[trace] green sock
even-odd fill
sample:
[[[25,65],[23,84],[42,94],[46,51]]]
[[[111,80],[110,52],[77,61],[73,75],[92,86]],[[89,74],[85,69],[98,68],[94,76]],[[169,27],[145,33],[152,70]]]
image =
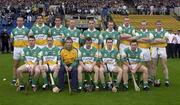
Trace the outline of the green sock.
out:
[[[44,84],[48,84],[48,82],[47,77],[43,78],[44,80]]]
[[[105,82],[103,82],[102,85],[104,88],[106,86]]]
[[[78,82],[79,87],[82,87],[82,82]]]
[[[93,82],[96,87],[98,85],[98,83],[94,81],[95,82]]]
[[[19,84],[22,85],[24,84],[22,77],[20,80],[19,78]]]

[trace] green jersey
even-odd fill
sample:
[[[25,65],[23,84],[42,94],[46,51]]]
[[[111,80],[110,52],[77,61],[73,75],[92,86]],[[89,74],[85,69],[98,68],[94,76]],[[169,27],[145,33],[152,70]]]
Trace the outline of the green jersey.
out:
[[[43,24],[44,25],[40,26],[37,24],[35,24],[31,29],[29,34],[32,35],[34,35],[36,40],[36,44],[39,45],[43,46],[47,44],[46,37],[47,39],[47,35],[49,35],[49,31],[50,31],[48,26]]]
[[[120,35],[131,35],[132,37],[136,36],[136,33],[134,27],[130,25],[127,27],[123,24],[123,25],[118,27],[118,31],[122,34]],[[130,41],[129,43],[129,40],[125,39],[121,39],[121,42],[119,42],[127,45],[129,45]]]
[[[104,48],[100,50],[100,54],[99,55],[100,61],[105,62],[106,62],[108,66],[113,65],[117,65],[117,64],[120,60],[120,55],[118,50],[117,49],[113,49],[110,51],[106,48]]]
[[[74,28],[72,31],[69,27],[65,34],[65,37],[71,37],[73,41],[73,47],[77,48],[78,50],[80,46],[80,39],[81,31],[79,29],[75,28]]]
[[[146,29],[144,32],[142,29],[138,31],[137,34],[138,34],[137,39],[145,38],[149,38],[149,40],[152,36],[151,32]],[[150,46],[150,41],[149,43],[147,42],[139,42],[138,45],[140,48],[149,48]]]
[[[17,28],[19,27],[14,28],[11,33],[11,38],[15,39],[14,40],[13,45],[14,43],[14,47],[26,47],[28,43],[27,44],[28,37],[27,36],[29,32],[29,29],[23,26],[22,28]]]
[[[130,25],[127,27],[123,24],[123,25],[118,27],[118,31],[122,34],[130,34],[128,35],[134,36],[135,35],[135,31],[134,27]]]
[[[97,54],[97,49],[94,47],[89,48],[91,49],[87,49],[85,45],[83,46],[79,49],[80,51],[79,57],[80,61],[81,61],[86,64],[92,64],[92,63],[97,61],[98,53]]]
[[[112,30],[111,32],[107,29],[106,31],[101,34],[100,39],[102,39],[105,47],[106,47],[106,39],[108,38],[112,38],[113,40],[113,48],[116,48],[117,50],[120,36],[120,34],[118,31]]]
[[[168,34],[168,32],[163,29],[162,29],[159,31],[158,32],[156,28],[153,32],[152,30],[152,33],[153,35],[151,39],[154,39],[152,40],[159,38],[163,39],[167,38]],[[166,47],[167,43],[166,45],[166,42],[162,43],[152,43],[152,46],[159,47]]]
[[[138,48],[134,51],[133,51],[129,48],[125,48],[124,50],[124,54],[126,55],[122,55],[124,59],[125,58],[128,58],[130,62],[131,63],[135,63],[139,62],[143,60],[143,54],[141,49],[139,48]]]
[[[99,43],[101,42],[99,42],[100,36],[100,31],[99,31],[95,29],[92,31],[89,29],[88,29],[84,31],[83,34],[85,37],[86,38],[87,37],[91,37],[92,39],[92,46],[93,46],[97,49],[101,48],[100,47]]]
[[[30,65],[32,65],[39,61],[42,55],[41,50],[39,47],[35,46],[32,48],[28,46],[29,47],[26,47],[23,49],[22,56],[26,63]]]
[[[43,64],[47,64],[47,62],[50,66],[51,65],[57,64],[57,61],[60,60],[60,55],[59,57],[60,49],[58,47],[54,46],[51,47],[53,48],[49,48],[48,46],[46,46],[42,48],[42,56]]]
[[[50,29],[52,30],[50,32],[54,40],[54,45],[59,47],[63,47],[63,39],[66,33],[67,29],[67,28],[61,25],[60,28],[57,28],[56,26]]]

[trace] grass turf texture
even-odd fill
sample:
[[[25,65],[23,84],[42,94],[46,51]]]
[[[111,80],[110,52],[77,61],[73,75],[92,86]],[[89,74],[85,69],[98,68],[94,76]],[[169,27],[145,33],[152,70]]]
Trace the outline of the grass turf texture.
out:
[[[178,59],[170,59],[169,58],[168,63],[171,85],[169,88],[165,87],[163,81],[162,72],[159,67],[158,72],[158,76],[161,80],[161,87],[157,88],[154,87],[149,90],[151,91],[147,92],[142,91],[140,92],[135,92],[132,84],[131,87],[130,85],[129,91],[125,92],[111,93],[110,91],[104,92],[97,92],[87,93],[83,92],[71,95],[69,95],[68,91],[68,87],[62,92],[58,94],[54,94],[49,90],[45,91],[41,90],[39,90],[35,93],[33,93],[31,88],[29,86],[27,95],[25,92],[16,92],[16,88],[10,85],[10,84],[12,77],[12,55],[8,54],[0,54],[0,105],[58,105],[56,104],[63,105],[180,105],[180,100],[179,102],[180,96],[180,78],[179,76],[180,72],[179,68],[180,60]],[[3,82],[3,78],[5,78],[8,80],[4,81]]]

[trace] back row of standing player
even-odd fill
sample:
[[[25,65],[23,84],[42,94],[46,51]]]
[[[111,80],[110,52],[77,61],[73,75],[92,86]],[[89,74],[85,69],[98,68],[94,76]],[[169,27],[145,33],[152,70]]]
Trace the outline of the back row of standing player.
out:
[[[16,81],[17,75],[16,71],[19,65],[21,55],[23,48],[27,46],[27,37],[28,35],[32,35],[35,37],[36,41],[36,45],[41,48],[45,47],[47,44],[47,36],[50,35],[52,36],[54,40],[53,44],[61,49],[63,46],[66,37],[70,36],[72,38],[73,42],[73,46],[78,49],[84,43],[84,39],[88,37],[92,37],[92,46],[93,46],[97,49],[101,49],[102,47],[106,47],[106,39],[108,38],[112,38],[113,40],[113,48],[118,49],[120,53],[121,56],[126,55],[124,51],[125,48],[129,47],[129,42],[134,39],[137,39],[139,43],[139,48],[141,48],[144,60],[148,69],[149,77],[149,79],[155,80],[156,74],[156,68],[157,58],[160,57],[163,68],[163,72],[165,80],[165,83],[168,87],[169,83],[169,80],[167,64],[167,56],[165,46],[166,48],[166,39],[168,35],[168,33],[163,29],[161,21],[158,21],[154,24],[156,25],[156,29],[150,32],[147,28],[147,22],[142,20],[140,30],[135,30],[133,26],[130,25],[130,21],[128,17],[124,17],[124,23],[120,26],[118,27],[118,31],[114,30],[114,23],[110,21],[109,23],[108,21],[108,26],[107,30],[100,32],[99,30],[95,29],[95,21],[93,20],[89,20],[88,23],[88,29],[83,32],[76,28],[76,24],[75,20],[71,19],[69,22],[69,26],[68,28],[64,27],[61,23],[61,18],[56,16],[55,21],[55,25],[54,27],[50,29],[49,27],[44,24],[43,17],[41,16],[37,16],[37,19],[35,24],[30,30],[23,25],[25,20],[21,17],[17,17],[17,27],[12,31],[11,36],[11,37],[14,41],[14,48],[13,57],[14,61],[13,72],[13,79],[12,83],[14,84]],[[150,61],[152,61],[152,67],[150,62]]]

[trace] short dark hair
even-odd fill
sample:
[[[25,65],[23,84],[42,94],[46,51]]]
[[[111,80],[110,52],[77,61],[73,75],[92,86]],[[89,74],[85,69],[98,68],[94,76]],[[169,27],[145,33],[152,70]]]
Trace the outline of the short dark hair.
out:
[[[161,20],[157,20],[156,23],[162,23]]]
[[[85,37],[85,42],[86,42],[89,41],[87,42],[91,41],[92,43],[92,38],[91,37],[87,37],[86,39]]]
[[[71,37],[67,37],[65,40],[65,42],[69,40],[71,40],[73,42],[72,38]]]
[[[109,38],[106,39],[106,44],[108,40],[112,40],[113,42],[113,39],[109,37]]]
[[[138,45],[138,41],[135,39],[134,39],[130,41],[130,45],[133,43],[137,43]]]
[[[31,37],[31,39],[35,39],[36,38],[32,35],[31,35],[29,36],[28,37],[28,41]]]
[[[43,19],[43,16],[39,14],[38,16],[37,14],[36,20],[37,18],[38,17],[42,17]]]
[[[53,19],[56,20],[54,19],[58,19],[62,20],[62,17],[61,16],[57,16]]]
[[[20,18],[22,18],[24,22],[24,18],[23,16],[18,16],[17,19]]]

